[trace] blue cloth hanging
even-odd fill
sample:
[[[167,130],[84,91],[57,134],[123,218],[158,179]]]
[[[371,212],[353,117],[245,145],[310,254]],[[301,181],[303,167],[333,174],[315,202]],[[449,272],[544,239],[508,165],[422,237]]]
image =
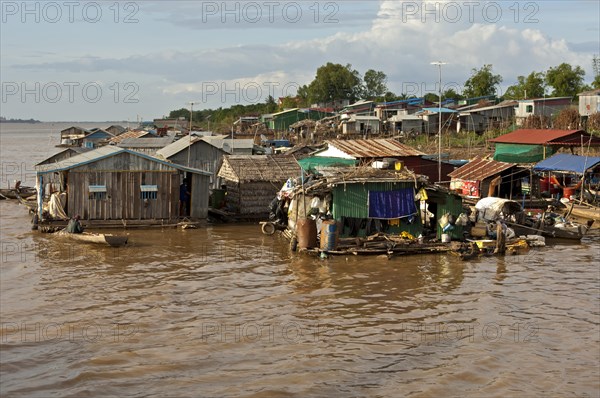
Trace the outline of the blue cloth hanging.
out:
[[[369,191],[369,218],[392,219],[409,216],[415,214],[417,211],[414,198],[415,194],[413,188],[406,188],[393,191]]]

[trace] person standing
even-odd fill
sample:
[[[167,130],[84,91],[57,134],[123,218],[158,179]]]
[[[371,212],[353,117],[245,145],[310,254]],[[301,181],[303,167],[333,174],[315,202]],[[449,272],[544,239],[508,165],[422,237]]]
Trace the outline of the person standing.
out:
[[[180,187],[180,216],[182,217],[189,216],[189,207],[191,196],[189,189],[188,183],[185,177]]]

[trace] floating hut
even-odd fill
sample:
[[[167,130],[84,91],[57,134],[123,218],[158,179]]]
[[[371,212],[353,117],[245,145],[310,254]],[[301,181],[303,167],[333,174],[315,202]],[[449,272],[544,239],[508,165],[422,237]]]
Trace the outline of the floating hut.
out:
[[[38,188],[38,214],[42,215],[41,222],[52,220],[43,210],[44,189],[55,189],[66,194],[66,201],[63,214],[69,217],[80,215],[82,219],[93,225],[104,225],[167,224],[178,220],[185,215],[193,219],[205,219],[208,211],[208,188],[210,173],[205,171],[178,165],[138,152],[114,146],[105,146],[98,149],[77,155],[58,162],[36,165],[36,179]],[[180,187],[185,177],[188,182],[191,195],[188,214],[181,214],[180,209]]]
[[[288,157],[264,155],[232,155],[224,157],[223,163],[217,175],[222,178],[227,192],[227,209],[232,213],[252,218],[262,217],[268,215],[268,206],[285,182],[290,178],[300,176],[301,169],[294,157]]]

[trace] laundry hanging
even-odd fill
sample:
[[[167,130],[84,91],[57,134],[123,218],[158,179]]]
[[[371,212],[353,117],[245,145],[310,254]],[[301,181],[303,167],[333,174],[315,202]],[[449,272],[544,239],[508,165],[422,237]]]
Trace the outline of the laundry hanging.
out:
[[[415,195],[413,188],[406,188],[392,191],[369,191],[369,200],[368,205],[370,218],[391,219],[406,217],[415,214],[417,211],[414,199]]]

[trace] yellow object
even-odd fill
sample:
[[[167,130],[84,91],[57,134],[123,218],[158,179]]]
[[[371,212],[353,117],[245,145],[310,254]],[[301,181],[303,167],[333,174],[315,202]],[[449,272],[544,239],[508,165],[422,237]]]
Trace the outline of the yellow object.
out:
[[[389,221],[389,225],[392,226],[399,226],[400,224],[400,219],[392,219],[390,220]]]
[[[408,232],[404,231],[400,233],[400,237],[408,239],[413,240],[416,238],[411,234]]]
[[[420,200],[425,201],[429,200],[428,199],[428,196],[425,189],[423,188],[421,188],[419,192],[420,198]]]
[[[399,161],[396,161],[395,164],[395,170],[397,171],[401,171],[403,167],[403,162]]]

